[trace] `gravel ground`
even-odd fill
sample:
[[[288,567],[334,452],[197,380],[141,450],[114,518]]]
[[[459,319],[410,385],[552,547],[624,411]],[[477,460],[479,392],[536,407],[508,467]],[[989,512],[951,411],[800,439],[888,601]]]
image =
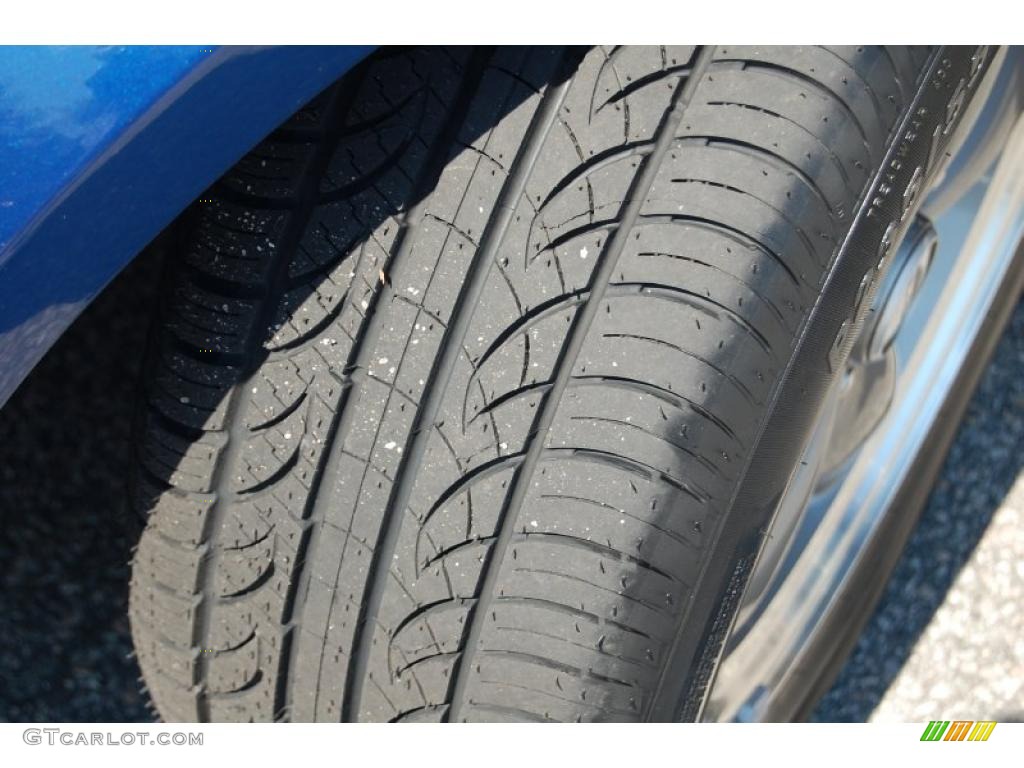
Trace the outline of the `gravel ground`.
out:
[[[158,256],[153,251],[134,263],[69,331],[0,412],[0,698],[0,719],[18,721],[145,721],[151,718],[138,686],[125,613],[130,549],[139,531],[124,502],[133,391],[145,339],[145,319],[153,305]],[[919,527],[874,618],[836,684],[814,715],[820,720],[904,719],[1020,719],[1024,700],[1024,482],[1012,488],[1024,459],[1024,304],[1017,311],[976,396]]]
[[[125,479],[129,462],[128,439],[132,422],[133,390],[145,344],[145,321],[152,303],[158,265],[154,252],[139,259],[82,315],[0,411],[0,642],[0,719],[15,721],[136,721],[152,719],[137,685],[138,667],[128,656],[132,648],[126,619],[128,562],[139,528],[126,507]]]
[[[943,602],[870,719],[877,722],[928,721],[940,716],[944,719],[972,719],[1021,722],[1024,714],[1024,539],[1024,475],[1017,480]]]

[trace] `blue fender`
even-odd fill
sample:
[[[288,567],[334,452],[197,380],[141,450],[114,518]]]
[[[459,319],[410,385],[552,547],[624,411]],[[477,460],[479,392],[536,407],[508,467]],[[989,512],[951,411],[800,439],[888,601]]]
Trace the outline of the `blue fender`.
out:
[[[44,353],[96,294],[200,193],[293,112],[373,50],[370,46],[253,48],[249,47],[43,47],[0,47],[0,402],[1,406]]]

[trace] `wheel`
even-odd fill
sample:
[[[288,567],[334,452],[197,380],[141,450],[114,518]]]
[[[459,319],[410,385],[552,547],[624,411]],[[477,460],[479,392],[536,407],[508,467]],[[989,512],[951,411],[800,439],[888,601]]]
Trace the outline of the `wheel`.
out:
[[[542,721],[695,719],[704,715],[718,664],[766,535],[895,252],[993,55],[988,49],[728,47],[691,48],[382,50],[288,121],[205,193],[185,217],[168,269],[140,407],[135,501],[148,520],[133,562],[130,608],[133,640],[151,699],[166,720],[519,720]]]

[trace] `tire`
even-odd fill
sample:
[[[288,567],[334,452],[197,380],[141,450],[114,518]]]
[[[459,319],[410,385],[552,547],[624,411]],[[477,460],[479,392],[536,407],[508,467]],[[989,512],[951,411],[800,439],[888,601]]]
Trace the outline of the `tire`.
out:
[[[188,213],[168,271],[140,409],[135,503],[148,520],[133,562],[130,613],[135,647],[152,701],[166,720],[533,720],[664,720],[697,718],[747,574],[828,383],[847,352],[878,271],[961,109],[987,59],[972,49],[653,48],[382,50],[300,112],[225,175]]]

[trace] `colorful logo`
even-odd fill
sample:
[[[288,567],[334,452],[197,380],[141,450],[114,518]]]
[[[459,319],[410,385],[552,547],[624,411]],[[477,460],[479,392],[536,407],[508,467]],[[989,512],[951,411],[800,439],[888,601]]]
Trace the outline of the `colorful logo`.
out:
[[[987,741],[997,723],[993,721],[930,721],[924,731],[920,739],[922,741]]]

